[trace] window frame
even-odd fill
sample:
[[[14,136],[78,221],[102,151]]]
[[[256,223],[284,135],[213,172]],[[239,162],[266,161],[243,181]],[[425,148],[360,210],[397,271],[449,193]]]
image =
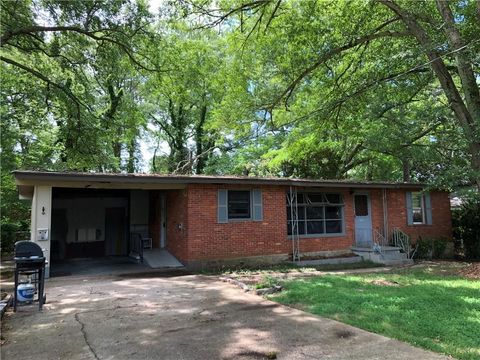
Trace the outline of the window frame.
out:
[[[302,191],[297,193],[297,197],[300,194],[304,195],[305,194],[317,194],[315,195],[321,194],[326,196],[329,195],[336,195],[340,196],[341,203],[310,203],[310,204],[303,202],[298,204],[298,207],[302,207],[304,210],[304,220],[299,220],[299,224],[302,221],[305,225],[305,232],[307,232],[307,225],[308,221],[322,221],[323,225],[324,233],[308,234],[309,233],[302,234],[298,234],[300,239],[316,238],[339,237],[346,235],[345,212],[345,207],[344,194],[340,192],[335,192],[329,191],[325,192],[319,191]],[[324,218],[316,220],[317,219],[309,220],[307,218],[307,210],[308,206],[315,207],[323,207],[323,214]],[[333,233],[326,233],[327,225],[327,221],[341,221],[341,232]],[[326,207],[338,207],[340,210],[340,219],[327,219],[325,214],[326,212]],[[288,223],[293,220],[288,220],[288,212],[290,207],[288,203],[288,198],[286,206],[287,212],[287,238],[292,239],[294,235],[288,234]],[[289,196],[289,192],[287,192],[286,194],[287,198]]]
[[[412,204],[411,209],[412,215],[411,213],[412,219],[412,225],[427,225],[426,212],[425,194],[419,191],[415,192],[411,191]],[[414,220],[415,209],[416,210],[418,210],[419,208],[422,216],[422,221],[420,222]],[[420,197],[420,207],[414,206],[414,198],[417,193]]]
[[[235,222],[248,221],[253,220],[253,207],[252,190],[248,189],[227,189],[227,222]],[[249,194],[249,217],[242,217],[230,218],[229,205],[229,198],[230,192],[248,192]]]

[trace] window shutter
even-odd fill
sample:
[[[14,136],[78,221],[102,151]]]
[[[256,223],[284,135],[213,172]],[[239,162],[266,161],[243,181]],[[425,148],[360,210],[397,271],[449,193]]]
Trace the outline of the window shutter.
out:
[[[219,189],[218,192],[218,202],[217,209],[218,223],[227,223],[228,221],[228,207],[227,190],[223,189]]]
[[[412,193],[410,192],[406,192],[406,201],[407,219],[407,224],[409,225],[413,225],[413,218],[412,199]]]
[[[262,221],[263,219],[263,209],[262,198],[262,194],[261,190],[252,190],[252,204],[253,214],[252,219],[255,221]]]
[[[431,201],[430,192],[429,194],[428,192],[424,194],[425,205],[426,223],[426,224],[431,225],[432,225],[432,212]]]

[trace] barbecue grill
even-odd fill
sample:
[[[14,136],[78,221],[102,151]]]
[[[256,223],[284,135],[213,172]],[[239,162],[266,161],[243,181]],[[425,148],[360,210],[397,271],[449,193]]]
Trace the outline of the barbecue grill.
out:
[[[44,289],[45,271],[46,260],[42,250],[39,245],[26,239],[25,241],[19,241],[15,243],[15,255],[14,253],[15,269],[14,273],[15,275],[14,306],[14,311],[16,311],[18,299],[17,291],[19,283],[19,278],[21,275],[30,277],[32,284],[34,284],[38,298],[39,310],[41,310],[45,301]]]

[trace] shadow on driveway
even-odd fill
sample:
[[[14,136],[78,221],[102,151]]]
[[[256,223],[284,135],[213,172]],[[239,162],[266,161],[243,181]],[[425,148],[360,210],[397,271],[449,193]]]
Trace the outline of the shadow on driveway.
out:
[[[407,344],[265,300],[255,295],[243,292],[231,285],[218,281],[213,277],[190,275],[168,277],[149,274],[131,276],[58,278],[47,281],[47,303],[43,312],[38,312],[35,307],[22,307],[17,314],[9,313],[4,324],[3,336],[8,340],[1,350],[2,358],[36,359],[176,359],[261,359],[273,358],[284,359],[425,359],[448,359],[443,356],[415,348]]]

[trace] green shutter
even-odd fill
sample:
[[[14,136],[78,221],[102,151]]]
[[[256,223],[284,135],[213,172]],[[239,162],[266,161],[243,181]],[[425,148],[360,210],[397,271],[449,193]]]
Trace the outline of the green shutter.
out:
[[[412,199],[412,194],[411,192],[407,192],[406,195],[406,201],[407,219],[407,224],[409,225],[413,225],[413,218]]]
[[[253,214],[252,219],[255,221],[262,221],[263,219],[263,209],[262,198],[262,194],[261,190],[252,190],[252,204]]]
[[[223,189],[219,189],[218,192],[218,198],[217,211],[218,223],[227,223],[228,221],[228,203],[227,190]]]
[[[425,204],[426,223],[426,224],[431,225],[432,225],[432,212],[431,201],[430,192],[429,194],[428,192],[424,194]]]

